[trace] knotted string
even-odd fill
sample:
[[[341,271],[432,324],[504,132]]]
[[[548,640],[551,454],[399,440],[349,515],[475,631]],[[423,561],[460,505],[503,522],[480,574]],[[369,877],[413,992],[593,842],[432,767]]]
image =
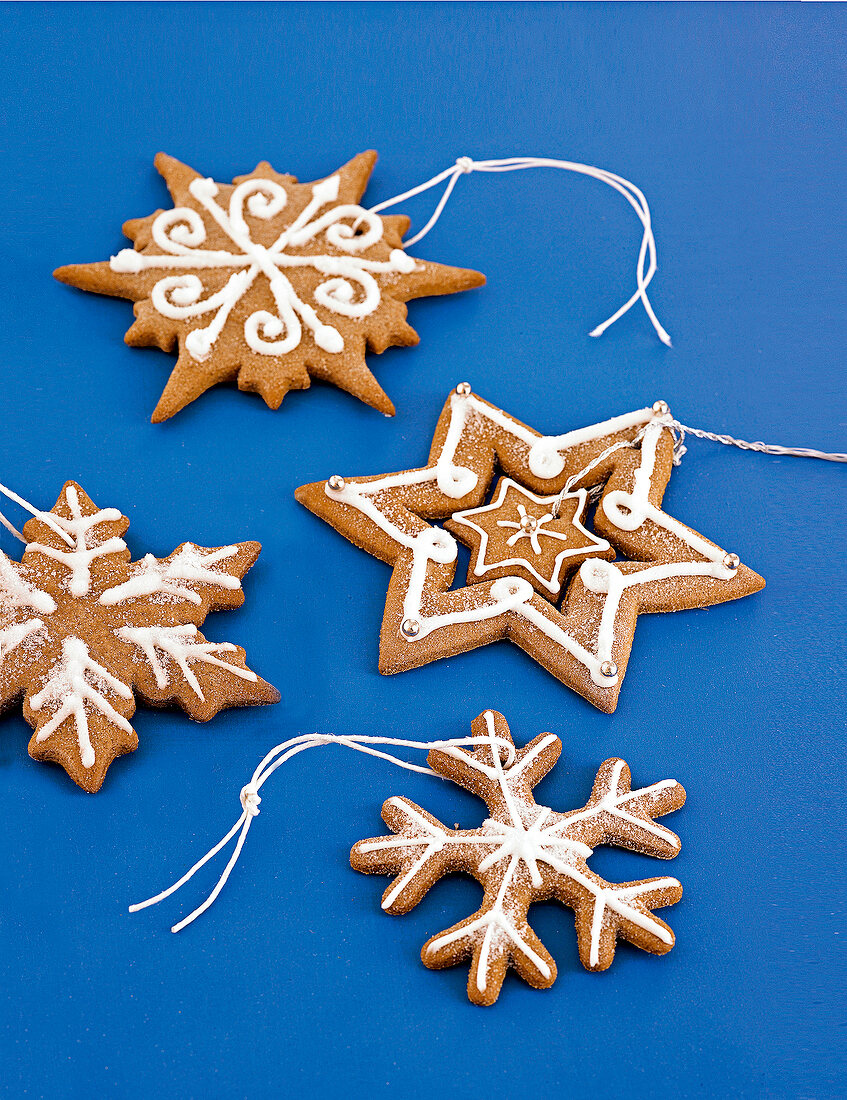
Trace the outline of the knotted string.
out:
[[[68,532],[64,530],[51,513],[40,511],[24,499],[0,483],[0,493],[27,511],[34,517],[45,523],[71,547],[75,546],[74,540]],[[0,523],[15,537],[26,545],[28,540],[7,518],[0,510]]]
[[[358,735],[340,736],[336,735],[308,734],[292,738],[272,748],[256,768],[249,783],[242,788],[240,794],[242,814],[221,840],[170,887],[145,901],[130,906],[129,911],[134,912],[159,903],[177,891],[238,835],[234,849],[217,883],[205,901],[170,929],[175,934],[195,920],[209,908],[220,894],[239,858],[254,818],[259,815],[259,790],[275,771],[299,752],[318,747],[335,744],[383,759],[401,768],[429,775],[439,775],[427,766],[418,765],[372,747],[378,745],[423,749],[444,749],[482,744],[499,746],[507,751],[506,766],[512,765],[516,756],[513,744],[504,738],[495,736],[454,738],[445,740],[419,741],[396,738]]]
[[[640,300],[660,340],[668,346],[672,346],[670,336],[658,320],[647,295],[647,288],[657,269],[656,246],[651,224],[650,209],[643,192],[634,184],[620,176],[607,170],[575,162],[548,158],[530,157],[517,157],[488,160],[477,160],[464,156],[457,159],[455,163],[426,182],[370,208],[370,213],[378,213],[446,181],[446,186],[432,215],[421,230],[403,243],[405,248],[411,247],[425,237],[437,222],[453,191],[460,176],[474,172],[500,173],[535,168],[554,168],[585,175],[604,183],[618,191],[634,209],[643,227],[643,233],[636,269],[637,290],[615,313],[588,334],[597,338],[625,314]],[[645,273],[645,262],[649,254],[649,265]]]

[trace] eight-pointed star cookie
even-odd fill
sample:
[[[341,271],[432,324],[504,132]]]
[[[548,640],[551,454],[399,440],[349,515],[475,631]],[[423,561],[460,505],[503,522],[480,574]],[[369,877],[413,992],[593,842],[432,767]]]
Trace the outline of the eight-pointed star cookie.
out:
[[[510,576],[526,577],[540,594],[556,597],[560,594],[565,577],[590,557],[615,558],[609,542],[592,534],[583,525],[588,496],[586,489],[558,496],[542,497],[528,491],[510,478],[502,478],[496,486],[492,503],[477,508],[456,512],[443,526],[472,549],[467,579],[469,584],[481,577],[495,579]]]
[[[660,504],[673,467],[674,440],[663,403],[557,436],[543,436],[477,396],[463,382],[449,398],[437,424],[427,467],[385,475],[351,478],[338,476],[298,488],[296,498],[361,548],[393,566],[382,625],[379,668],[384,674],[403,671],[504,638],[512,640],[562,681],[605,712],[614,711],[628,661],[638,614],[703,607],[751,594],[765,585],[763,579],[721,548],[663,511]],[[587,559],[570,579],[561,605],[535,591],[529,580],[517,574],[451,589],[457,562],[457,542],[447,531],[431,524],[482,505],[497,469],[541,497],[593,487],[601,493],[592,524],[598,535],[607,540],[622,560]]]
[[[178,347],[178,361],[152,416],[154,423],[169,418],[214,385],[237,379],[239,389],[259,393],[270,407],[277,409],[288,391],[308,388],[312,377],[332,383],[390,416],[395,408],[366,365],[365,350],[380,353],[392,346],[417,344],[419,336],[406,322],[408,299],[447,294],[481,285],[485,278],[477,272],[413,259],[403,251],[402,237],[410,224],[407,216],[379,216],[359,206],[377,156],[373,151],[362,153],[324,180],[300,184],[294,176],[277,173],[266,161],[231,184],[219,184],[161,152],[154,160],[172,196],[174,208],[124,223],[124,232],[135,244],[105,262],[64,266],[54,273],[59,280],[89,291],[132,299],[136,320],[124,338],[131,346],[155,346],[169,353]]]
[[[490,1005],[496,1001],[509,967],[535,988],[548,988],[556,979],[556,964],[527,921],[531,904],[553,899],[574,909],[580,958],[587,970],[600,971],[612,965],[618,936],[653,954],[666,954],[674,945],[674,933],[652,910],[679,902],[683,888],[675,878],[664,877],[619,883],[607,882],[586,864],[597,845],[614,845],[659,858],[672,859],[680,850],[679,838],[654,820],[683,806],[686,791],[675,780],[666,780],[632,791],[629,768],[622,759],[608,759],[599,769],[590,798],[583,808],[560,814],[536,802],[532,790],[557,762],[562,746],[559,738],[546,732],[516,752],[506,719],[497,712],[485,711],[472,724],[472,736],[480,743],[471,752],[459,746],[431,750],[427,760],[434,772],[461,785],[485,801],[490,815],[479,829],[451,829],[410,800],[396,796],[385,801],[381,815],[394,834],[361,841],[352,848],[351,865],[360,872],[396,875],[382,896],[382,909],[391,914],[408,913],[444,875],[461,871],[474,877],[485,890],[479,910],[427,941],[420,954],[426,967],[443,968],[471,958],[467,995],[475,1004]]]
[[[209,549],[185,542],[164,560],[148,555],[134,563],[122,537],[130,523],[116,508],[98,509],[77,483],[67,482],[53,510],[27,522],[22,531],[28,543],[20,564],[0,553],[0,711],[24,695],[23,715],[35,731],[28,748],[33,759],[58,762],[78,785],[91,793],[98,790],[113,759],[136,748],[139,740],[129,721],[135,711],[135,694],[154,707],[177,701],[194,720],[207,721],[225,706],[278,702],[279,693],[246,666],[244,650],[231,643],[208,642],[198,629],[210,611],[240,607],[244,600],[241,579],[258,557],[261,547],[255,541]]]

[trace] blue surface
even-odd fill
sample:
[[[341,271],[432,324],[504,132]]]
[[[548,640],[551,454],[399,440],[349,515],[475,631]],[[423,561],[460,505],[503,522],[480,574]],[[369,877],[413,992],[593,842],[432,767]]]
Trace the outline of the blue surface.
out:
[[[132,551],[165,554],[186,537],[209,545],[250,537],[265,544],[242,610],[209,618],[210,637],[243,642],[252,665],[284,692],[278,707],[227,712],[208,725],[140,708],[138,753],[116,763],[95,798],[25,755],[30,730],[16,711],[0,727],[0,1094],[10,1097],[551,1096],[842,1096],[843,933],[844,469],[827,464],[753,456],[694,441],[665,498],[670,511],[730,548],[768,579],[763,594],[706,611],[642,619],[617,714],[598,713],[506,643],[389,679],[376,673],[378,630],[388,572],[293,502],[294,487],[333,472],[371,474],[421,463],[447,390],[466,376],[480,393],[540,429],[556,433],[663,398],[688,423],[779,442],[845,450],[844,285],[843,6],[83,6],[5,6],[0,99],[4,151],[1,314],[4,370],[0,478],[40,506],[50,506],[67,476],[130,516]],[[249,395],[219,388],[161,427],[147,420],[170,370],[168,355],[124,347],[130,304],[78,293],[51,280],[56,264],[105,258],[122,245],[121,222],[169,203],[151,159],[162,148],[223,181],[265,159],[312,180],[368,146],[382,154],[368,197],[373,203],[425,179],[458,156],[557,155],[606,166],[641,184],[653,205],[661,267],[651,295],[676,344],[663,349],[638,309],[597,342],[584,334],[630,294],[639,227],[626,203],[601,184],[549,171],[466,179],[419,255],[486,271],[486,289],[411,306],[422,343],[371,360],[399,411],[390,421],[328,386],[291,395],[277,414]],[[382,881],[354,874],[346,861],[351,842],[378,831],[381,800],[403,792],[450,821],[478,824],[481,803],[438,782],[332,748],[299,757],[270,783],[243,858],[215,909],[178,938],[167,927],[206,895],[212,869],[167,904],[130,918],[125,906],[173,880],[235,820],[238,791],[267,747],[294,733],[313,730],[432,737],[461,735],[484,706],[504,710],[519,743],[550,729],[565,740],[563,762],[540,790],[555,808],[580,805],[602,758],[623,755],[641,784],[673,775],[688,787],[689,804],[668,823],[683,836],[683,854],[670,866],[625,853],[600,853],[594,864],[611,877],[677,873],[687,893],[668,915],[678,946],[662,960],[622,945],[611,971],[591,975],[579,966],[570,911],[541,906],[533,924],[560,964],[554,989],[538,994],[511,976],[493,1010],[467,1003],[464,968],[432,974],[418,960],[424,939],[475,908],[478,888],[466,881],[442,883],[413,914],[393,920],[379,912]],[[408,204],[419,225],[433,203]]]

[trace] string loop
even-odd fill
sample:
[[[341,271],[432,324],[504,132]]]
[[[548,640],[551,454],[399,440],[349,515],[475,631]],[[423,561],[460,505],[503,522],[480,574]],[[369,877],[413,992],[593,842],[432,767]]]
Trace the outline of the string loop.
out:
[[[251,779],[240,791],[241,815],[224,837],[171,886],[153,897],[129,907],[129,912],[133,913],[159,903],[177,891],[237,836],[235,847],[217,883],[205,901],[171,928],[172,933],[179,932],[205,912],[218,897],[239,858],[252,822],[259,813],[259,790],[276,769],[301,751],[334,744],[383,759],[407,770],[438,776],[427,766],[418,765],[373,747],[377,745],[422,749],[446,749],[483,744],[505,750],[507,767],[515,762],[515,748],[511,742],[499,736],[469,737],[429,741],[419,741],[396,738],[359,735],[342,736],[316,733],[294,737],[272,748],[256,768]]]
[[[619,192],[634,209],[643,227],[643,234],[636,267],[637,290],[618,310],[588,334],[597,338],[625,314],[640,300],[660,340],[671,347],[671,338],[658,320],[647,295],[647,289],[657,269],[656,249],[649,206],[643,193],[637,186],[615,173],[589,165],[564,160],[528,156],[485,160],[474,160],[467,156],[461,156],[451,166],[424,183],[370,208],[370,212],[375,214],[398,204],[446,181],[446,186],[432,215],[421,230],[404,242],[404,248],[412,247],[426,236],[437,222],[461,175],[476,172],[500,173],[535,168],[554,168],[588,176],[606,184]],[[649,256],[649,264],[644,268]]]

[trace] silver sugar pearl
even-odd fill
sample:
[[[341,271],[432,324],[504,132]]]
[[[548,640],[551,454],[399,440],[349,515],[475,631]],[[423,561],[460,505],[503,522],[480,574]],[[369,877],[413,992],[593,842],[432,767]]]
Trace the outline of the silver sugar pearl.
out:
[[[337,474],[331,476],[328,480],[327,484],[330,489],[335,492],[340,492],[344,490],[345,486],[345,482],[344,478]]]
[[[658,416],[664,416],[670,413],[669,405],[664,400],[659,400],[654,403],[652,407],[653,413]]]
[[[610,679],[616,677],[618,672],[617,666],[612,660],[607,660],[602,663],[600,667],[601,675],[605,678]]]
[[[520,523],[522,529],[527,532],[531,532],[534,531],[537,525],[537,518],[528,514],[522,517]]]
[[[459,396],[466,397],[472,393],[472,388],[470,382],[462,382],[456,386],[456,392]]]
[[[411,619],[405,619],[401,625],[401,632],[405,638],[412,639],[417,637],[420,632],[420,624],[418,621]]]
[[[728,553],[722,558],[722,563],[724,567],[733,571],[737,570],[740,564],[740,559],[738,555],[734,553]]]

